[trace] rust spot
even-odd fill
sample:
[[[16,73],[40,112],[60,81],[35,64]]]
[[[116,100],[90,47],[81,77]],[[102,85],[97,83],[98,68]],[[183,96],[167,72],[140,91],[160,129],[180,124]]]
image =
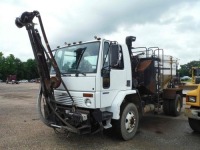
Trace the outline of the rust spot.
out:
[[[144,60],[146,61],[141,62],[138,67],[138,71],[141,72],[142,72],[147,68],[149,68],[147,67],[151,64],[152,60]]]

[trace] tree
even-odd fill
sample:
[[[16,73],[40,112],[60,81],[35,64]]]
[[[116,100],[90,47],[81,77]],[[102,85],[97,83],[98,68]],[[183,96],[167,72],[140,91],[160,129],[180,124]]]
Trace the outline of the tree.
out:
[[[6,56],[6,60],[4,65],[6,70],[5,70],[7,74],[16,74],[17,69],[16,68],[15,62],[15,58],[13,54],[10,54],[7,58]]]
[[[8,75],[17,75],[17,80],[26,79],[31,80],[29,79],[34,79],[39,77],[37,69],[37,66],[35,60],[31,59],[29,59],[25,62],[23,62],[18,58],[14,58],[16,57],[12,54],[11,54],[7,57],[6,58],[4,57],[2,52],[0,52],[0,79],[5,81]]]
[[[39,74],[38,76],[37,65],[35,61],[36,60],[30,59],[28,59],[26,63],[25,62],[24,70],[25,68],[26,79],[29,79],[27,80],[38,78]]]
[[[4,73],[4,65],[5,59],[2,52],[0,52],[0,79],[3,79]]]
[[[25,70],[24,69],[24,65],[22,61],[21,63],[21,60],[17,58],[15,60],[16,70],[16,72],[15,70],[18,80],[20,79],[24,79],[25,77],[25,73],[24,75]]]
[[[179,70],[180,76],[191,76],[191,68],[194,67],[200,67],[200,61],[192,61],[188,63],[183,65],[180,65],[181,68]]]

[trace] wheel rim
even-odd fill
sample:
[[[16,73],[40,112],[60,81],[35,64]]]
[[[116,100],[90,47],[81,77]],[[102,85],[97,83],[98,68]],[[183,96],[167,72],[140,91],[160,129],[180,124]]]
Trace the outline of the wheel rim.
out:
[[[136,118],[134,114],[135,113],[131,111],[130,110],[127,114],[125,122],[125,127],[128,133],[132,132],[134,130],[136,123]]]
[[[180,112],[181,108],[181,104],[180,100],[178,100],[177,105],[177,112]]]

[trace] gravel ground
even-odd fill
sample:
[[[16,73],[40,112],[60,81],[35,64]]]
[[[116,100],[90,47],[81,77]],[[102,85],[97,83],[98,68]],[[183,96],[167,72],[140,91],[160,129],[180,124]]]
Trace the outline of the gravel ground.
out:
[[[156,115],[152,114],[146,114],[142,119],[140,123],[140,128],[136,136],[131,141],[123,141],[119,139],[115,135],[111,130],[106,130],[103,134],[99,133],[94,135],[81,135],[71,134],[68,136],[64,134],[57,134],[50,128],[44,125],[39,119],[36,109],[36,102],[39,84],[33,83],[23,83],[16,85],[0,83],[0,150],[8,149],[19,150],[39,149],[60,150],[65,149],[69,150],[84,149],[91,149],[108,150],[112,149],[119,150],[124,149],[128,150],[163,149],[177,150],[178,149],[185,150],[187,149],[200,150],[200,134],[197,134],[192,131],[189,126],[187,120],[183,114],[177,118],[165,116],[161,113]]]

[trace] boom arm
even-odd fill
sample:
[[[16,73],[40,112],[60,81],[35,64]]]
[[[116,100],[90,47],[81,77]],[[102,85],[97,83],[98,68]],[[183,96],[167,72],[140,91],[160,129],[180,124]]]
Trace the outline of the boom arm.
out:
[[[77,129],[72,126],[60,117],[58,113],[56,111],[56,107],[53,89],[59,87],[61,83],[62,83],[73,103],[73,108],[74,106],[74,101],[68,90],[61,77],[61,74],[57,64],[54,58],[50,47],[45,33],[41,17],[39,12],[38,11],[34,11],[32,12],[24,12],[20,17],[16,18],[15,23],[18,28],[22,28],[24,26],[26,27],[29,37],[34,55],[36,61],[39,74],[41,82],[41,90],[39,94],[40,101],[43,95],[46,102],[48,106],[52,113],[54,113],[66,126],[64,127],[69,130],[73,130],[73,132],[77,132]],[[35,16],[36,17],[38,18],[42,33],[48,52],[45,49],[42,43],[40,35],[37,29],[33,28],[35,24],[32,22]],[[56,77],[50,77],[49,69],[48,67],[47,60],[50,60],[50,62],[56,73]],[[45,122],[46,125],[47,123],[50,127],[50,123]]]
[[[25,12],[20,16],[22,17],[16,18],[15,24],[16,22],[17,27],[22,28],[20,27],[26,26],[29,36],[33,51],[38,67],[39,74],[41,78],[41,82],[45,81],[45,85],[47,90],[50,91],[51,89],[51,87],[56,88],[60,85],[61,81],[61,76],[60,71],[54,58],[47,39],[46,36],[43,26],[42,21],[40,15],[38,11],[35,11],[31,12]],[[46,51],[43,45],[42,44],[40,36],[37,29],[34,29],[34,24],[32,21],[35,16],[38,17],[39,22],[42,32],[44,39],[48,50],[48,54]],[[46,61],[46,56],[48,60],[49,59],[51,63],[51,64],[55,70],[56,74],[56,78],[54,78],[50,79],[49,71],[47,62]]]

